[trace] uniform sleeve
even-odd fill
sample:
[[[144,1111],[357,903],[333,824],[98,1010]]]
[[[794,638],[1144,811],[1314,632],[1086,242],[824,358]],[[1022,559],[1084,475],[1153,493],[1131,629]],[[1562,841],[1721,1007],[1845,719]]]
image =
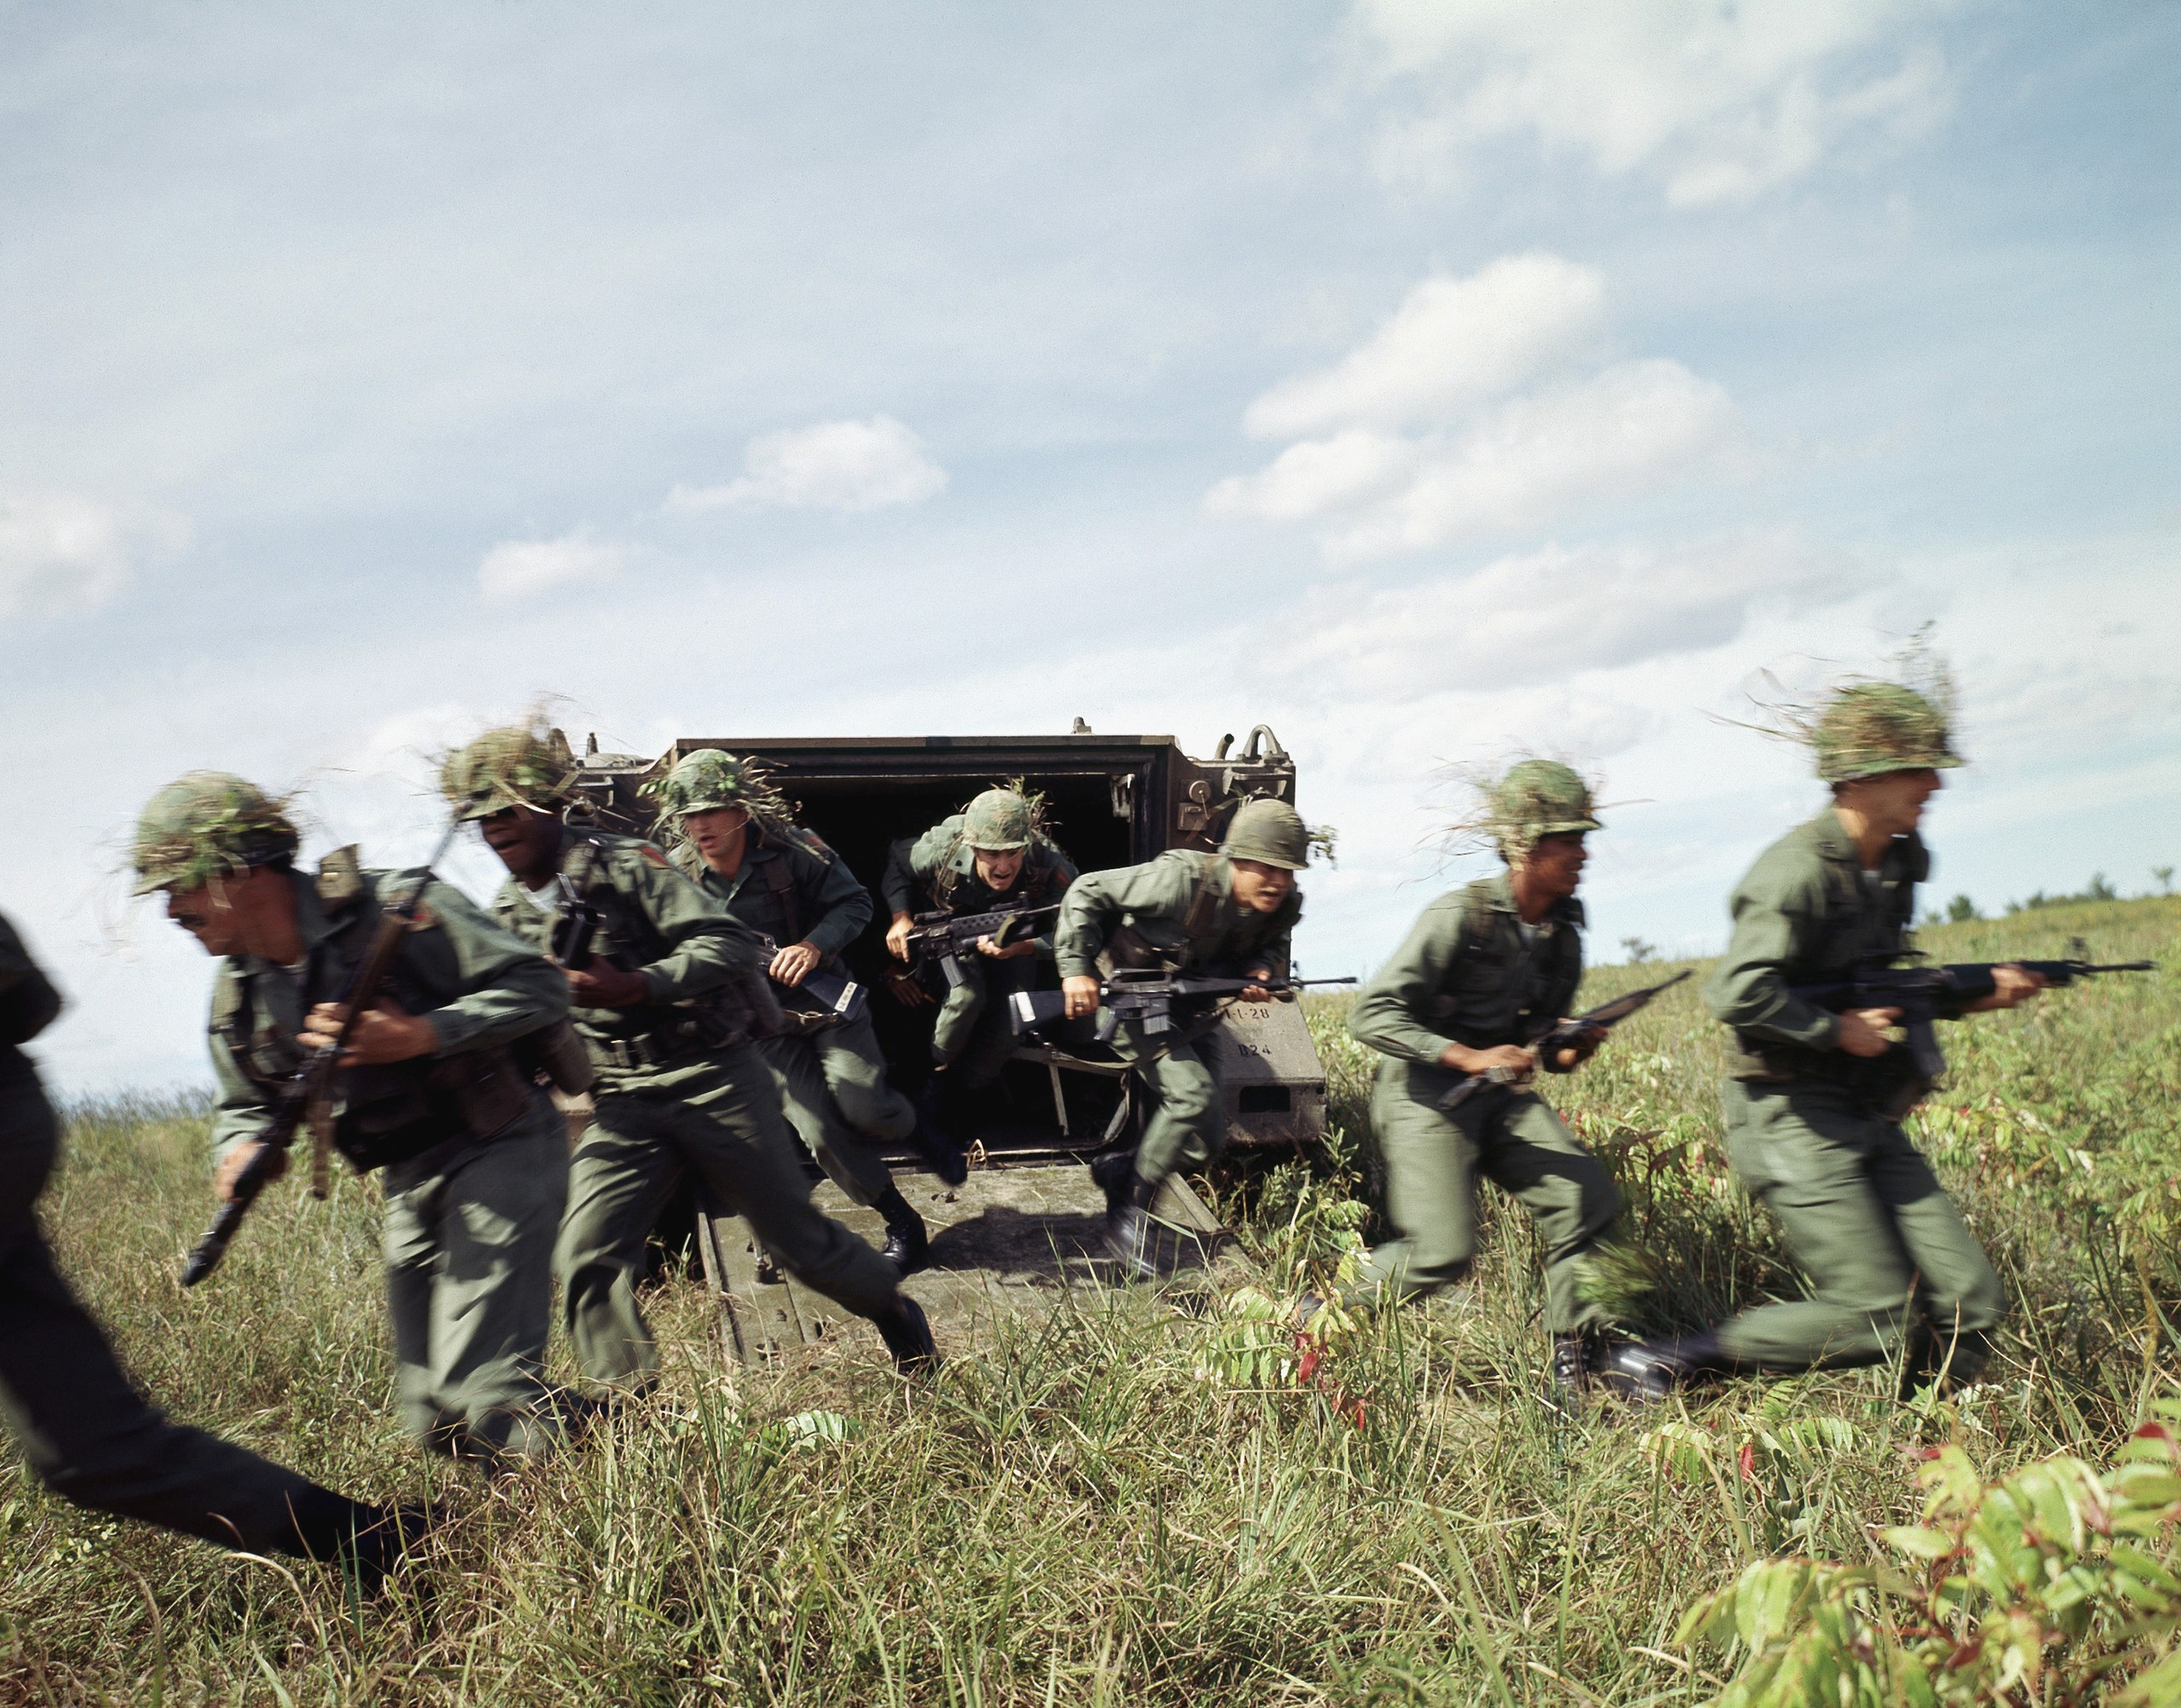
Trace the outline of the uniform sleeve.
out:
[[[1177,912],[1188,888],[1186,870],[1159,860],[1142,865],[1082,875],[1074,879],[1063,899],[1055,935],[1055,959],[1060,977],[1096,976],[1096,958],[1125,915],[1165,917]]]
[[[651,1001],[670,1002],[699,995],[722,986],[739,972],[757,969],[762,959],[757,937],[750,928],[730,917],[706,891],[667,864],[656,851],[636,844],[616,850],[610,860],[613,880],[642,909],[669,947],[667,952],[641,968]]]
[[[60,1012],[63,1003],[58,992],[35,962],[11,923],[0,915],[0,1044],[22,1044],[37,1036]]]
[[[892,842],[881,885],[883,898],[892,914],[916,912],[917,883],[912,864],[912,838],[903,837]]]
[[[1445,987],[1464,951],[1466,896],[1458,892],[1435,901],[1424,912],[1395,954],[1361,992],[1349,1014],[1349,1030],[1359,1041],[1398,1059],[1435,1063],[1453,1040],[1425,1023],[1430,1001]]]
[[[236,1146],[261,1140],[270,1124],[272,1110],[264,1091],[241,1073],[221,1035],[216,1032],[208,1034],[216,1084],[216,1107],[209,1140],[216,1168]],[[231,976],[222,970],[218,978]]]
[[[1734,926],[1729,946],[1704,992],[1706,1002],[1718,1021],[1764,1038],[1821,1050],[1836,1046],[1839,1027],[1837,1016],[1792,994],[1784,969],[1810,959],[1821,914],[1821,894],[1810,877],[1771,860],[1761,860],[1735,891],[1730,903]]]
[[[873,907],[870,894],[837,856],[821,863],[812,856],[803,863],[806,872],[816,867],[805,899],[806,917],[815,921],[804,933],[805,940],[828,958],[837,956],[858,938],[870,922]]]
[[[440,1055],[455,1055],[508,1043],[567,1016],[570,993],[565,975],[536,949],[499,925],[458,889],[435,879],[426,888],[423,901],[453,958],[460,994],[428,1014],[440,1038]]]
[[[1575,998],[1582,982],[1585,963],[1581,931],[1572,923],[1565,927],[1571,946],[1553,989],[1547,993],[1547,1004],[1543,1017],[1555,1021],[1573,1016]]]

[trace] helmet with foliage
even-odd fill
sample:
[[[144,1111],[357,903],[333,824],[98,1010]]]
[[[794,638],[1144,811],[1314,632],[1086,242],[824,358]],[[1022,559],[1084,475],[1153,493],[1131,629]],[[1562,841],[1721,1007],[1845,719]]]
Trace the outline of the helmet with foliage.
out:
[[[1295,809],[1285,802],[1263,797],[1244,801],[1236,809],[1217,852],[1229,858],[1247,860],[1290,871],[1301,870],[1307,865],[1311,841],[1310,832]]]
[[[132,843],[131,861],[136,874],[135,894],[170,889],[190,889],[254,867],[293,856],[300,837],[286,811],[287,802],[273,798],[244,779],[220,771],[192,771],[154,794],[141,815]]]
[[[1964,762],[1952,747],[1948,710],[1917,689],[1888,681],[1858,681],[1842,687],[1827,701],[1812,725],[1810,738],[1820,779],[1828,783],[1849,781],[1896,771],[1955,768]]]
[[[1529,757],[1513,765],[1485,791],[1488,808],[1484,827],[1503,855],[1511,862],[1525,859],[1539,841],[1551,836],[1585,833],[1603,828],[1597,817],[1592,786],[1568,765],[1552,760]]]
[[[1032,807],[1023,794],[1013,789],[993,788],[979,794],[965,808],[960,839],[970,848],[989,851],[1004,851],[1027,848],[1034,838]]]
[[[439,786],[459,819],[478,819],[516,805],[546,813],[557,813],[576,793],[578,765],[564,733],[533,723],[492,729],[447,756],[441,767]]]

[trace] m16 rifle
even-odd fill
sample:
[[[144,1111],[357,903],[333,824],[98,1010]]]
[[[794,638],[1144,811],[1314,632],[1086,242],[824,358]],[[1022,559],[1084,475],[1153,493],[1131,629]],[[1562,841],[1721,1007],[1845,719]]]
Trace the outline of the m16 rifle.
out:
[[[237,1175],[211,1226],[190,1253],[180,1278],[183,1287],[196,1286],[216,1268],[256,1198],[285,1166],[285,1157],[306,1123],[313,1129],[315,1148],[310,1193],[319,1199],[328,1195],[327,1156],[335,1123],[332,1106],[341,1061],[363,1014],[376,1004],[421,906],[422,898],[461,824],[452,824],[409,894],[399,906],[384,909],[374,935],[338,1000],[346,1012],[334,1038],[313,1050],[274,1096],[269,1123],[256,1141],[258,1148]]]
[[[1657,985],[1627,992],[1572,1019],[1544,1024],[1527,1042],[1535,1050],[1538,1061],[1551,1073],[1571,1071],[1558,1063],[1562,1051],[1594,1047],[1614,1026],[1644,1008],[1660,994],[1692,976],[1685,970]],[[1465,1078],[1439,1101],[1442,1112],[1452,1113],[1488,1085],[1519,1085],[1528,1084],[1534,1070],[1495,1067]]]
[[[1187,1001],[1238,998],[1248,990],[1261,989],[1277,998],[1313,986],[1355,984],[1355,976],[1309,980],[1192,977],[1152,969],[1116,969],[1102,982],[1096,1035],[1100,1042],[1108,1042],[1123,1021],[1136,1021],[1147,1037],[1156,1037],[1173,1030],[1175,1004]],[[1065,994],[1058,991],[1016,992],[1010,999],[1012,1023],[1017,1036],[1065,1017]]]
[[[2097,964],[2080,958],[2001,963],[1893,965],[1882,959],[1861,963],[1839,981],[1789,988],[1793,996],[1833,1012],[1873,1009],[1897,1009],[1904,1040],[1878,1058],[1873,1102],[1886,1120],[1902,1119],[1943,1078],[1948,1062],[1933,1027],[1936,1020],[1956,1018],[1997,990],[1996,969],[2013,965],[2040,977],[2046,986],[2064,987],[2085,978],[2117,973],[2155,970],[2155,961]]]
[[[1004,948],[1035,933],[1035,921],[1058,912],[1060,903],[1031,906],[1027,894],[1020,892],[997,903],[991,910],[975,913],[955,913],[941,911],[917,914],[906,941],[916,956],[938,962],[951,990],[964,984],[963,957],[975,952],[980,939],[990,936],[996,947]]]

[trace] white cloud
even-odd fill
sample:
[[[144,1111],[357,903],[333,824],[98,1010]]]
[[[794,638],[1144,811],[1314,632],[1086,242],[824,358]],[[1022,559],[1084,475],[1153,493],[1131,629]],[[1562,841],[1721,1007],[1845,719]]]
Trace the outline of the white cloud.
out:
[[[118,510],[74,496],[49,494],[0,498],[0,621],[19,614],[35,616],[92,609],[106,603],[125,584],[136,561],[147,551],[178,549],[187,540],[187,526],[176,518]]]
[[[1328,556],[1353,561],[1440,547],[1465,538],[1542,526],[1574,507],[1627,492],[1683,469],[1727,444],[1736,417],[1726,392],[1672,360],[1623,361],[1591,377],[1496,405],[1459,429],[1409,440],[1355,432],[1292,446],[1261,473],[1221,481],[1206,497],[1207,514],[1285,521],[1338,516],[1321,536]]]
[[[630,556],[629,547],[614,542],[595,540],[582,530],[556,539],[502,542],[488,550],[479,563],[478,579],[481,595],[489,601],[512,601],[530,597],[553,589],[577,583],[606,580],[619,572]]]
[[[1873,583],[1849,574],[1838,555],[1820,554],[1788,535],[1764,535],[1666,553],[1629,548],[1550,549],[1502,558],[1471,576],[1440,578],[1407,586],[1336,585],[1318,589],[1283,617],[1263,641],[1280,671],[1317,682],[1337,696],[1395,703],[1433,693],[1498,691],[1540,681],[1560,683],[1583,671],[1622,669],[1647,660],[1718,647],[1736,639],[1759,608],[1802,609],[1868,593]]]
[[[1389,122],[1379,141],[1378,168],[1390,179],[1432,179],[1483,140],[1527,131],[1548,149],[1581,155],[1608,178],[1639,172],[1657,181],[1677,206],[1744,202],[1804,174],[1851,139],[1908,135],[1934,124],[1946,111],[1948,80],[1936,49],[1902,37],[1951,5],[1946,0],[1563,0],[1549,7],[1522,0],[1356,0],[1352,18],[1378,78],[1415,91],[1416,106]]]
[[[1366,342],[1332,367],[1283,382],[1256,400],[1245,413],[1244,430],[1254,438],[1297,438],[1349,426],[1412,427],[1442,419],[1450,411],[1504,393],[1580,348],[1598,333],[1603,316],[1603,280],[1595,270],[1545,253],[1501,257],[1466,279],[1436,274],[1414,287],[1392,317]]]
[[[918,436],[899,421],[881,414],[866,420],[844,420],[761,435],[749,441],[742,475],[723,485],[698,489],[677,485],[668,496],[666,509],[681,512],[777,507],[857,512],[920,502],[942,491],[949,478]]]

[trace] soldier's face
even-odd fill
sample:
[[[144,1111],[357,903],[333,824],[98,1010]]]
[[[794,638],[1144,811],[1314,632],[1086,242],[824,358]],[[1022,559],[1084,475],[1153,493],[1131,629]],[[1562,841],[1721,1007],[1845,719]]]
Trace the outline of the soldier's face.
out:
[[[275,934],[271,928],[293,918],[293,897],[285,873],[268,867],[256,867],[187,889],[170,889],[165,893],[168,917],[197,939],[208,954],[217,957],[263,952]]]
[[[504,808],[480,820],[481,834],[509,871],[519,877],[529,877],[550,871],[559,854],[562,827],[558,819],[520,804]]]
[[[1943,786],[1942,774],[1933,768],[1886,773],[1847,785],[1850,803],[1875,828],[1890,836],[1903,836],[1917,829],[1928,799]]]
[[[741,840],[750,818],[746,808],[726,807],[684,814],[681,821],[682,830],[707,864],[718,866],[738,859]]]
[[[973,849],[975,872],[980,880],[995,890],[1007,890],[1013,887],[1024,863],[1027,850],[1022,848],[1004,849]]]
[[[1579,832],[1542,837],[1533,848],[1525,863],[1532,887],[1552,900],[1572,896],[1577,890],[1588,857],[1585,835]]]
[[[1267,915],[1276,912],[1295,887],[1295,874],[1291,871],[1251,860],[1230,858],[1233,894],[1238,906]]]

